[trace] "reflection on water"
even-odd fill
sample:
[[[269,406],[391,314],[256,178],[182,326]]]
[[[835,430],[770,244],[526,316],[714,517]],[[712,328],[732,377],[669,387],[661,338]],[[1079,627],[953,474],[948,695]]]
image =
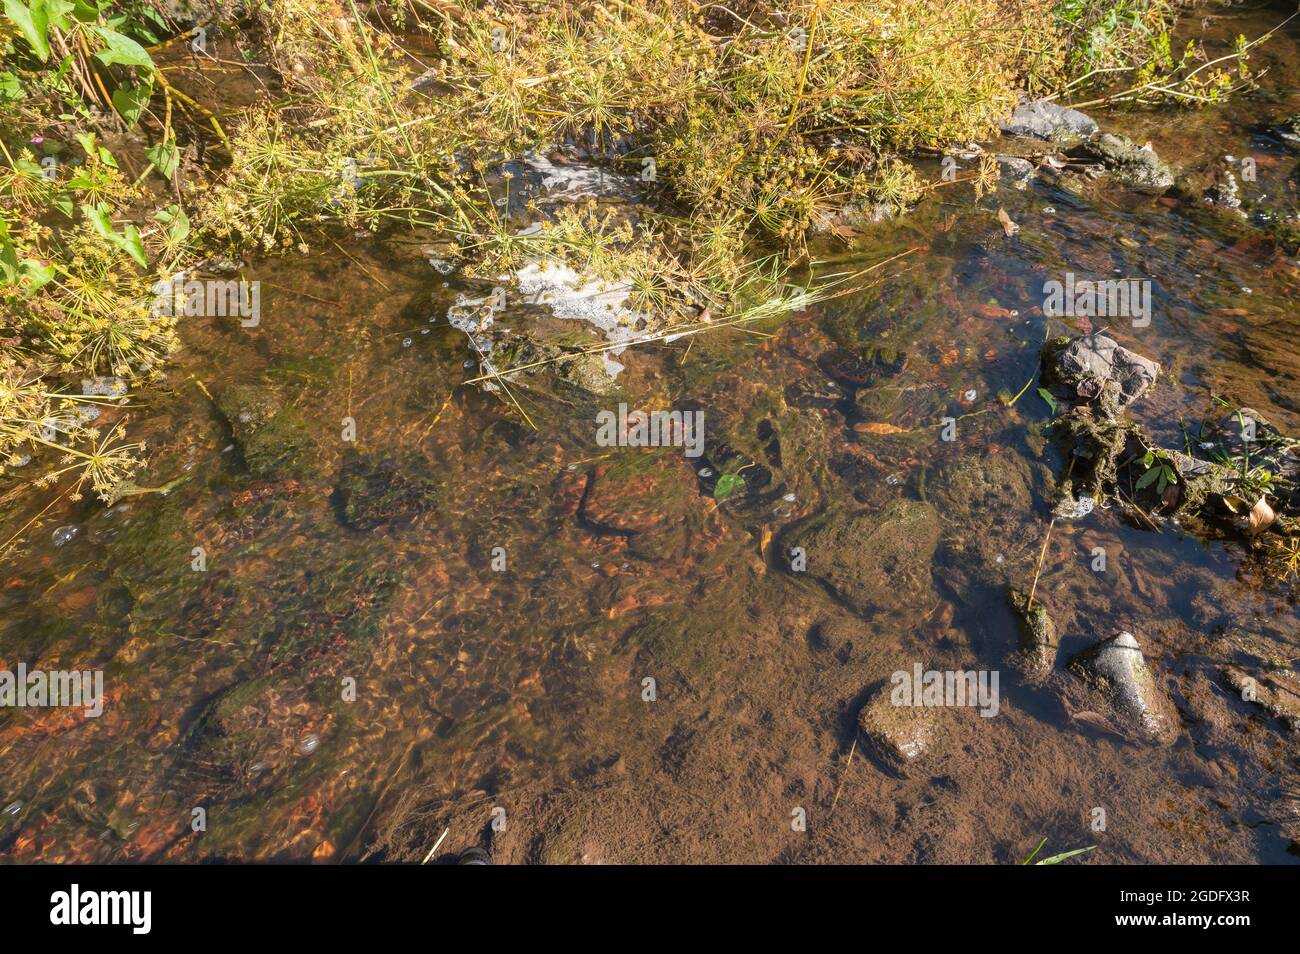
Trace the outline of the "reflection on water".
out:
[[[1005,185],[979,202],[953,189],[864,240],[853,265],[917,248],[872,288],[775,322],[627,352],[618,395],[597,397],[537,372],[511,385],[534,430],[504,395],[456,385],[472,375],[465,338],[444,320],[460,289],[399,236],[357,242],[351,256],[250,263],[263,278],[260,326],[194,319],[166,385],[122,410],[152,449],[142,486],[179,485],[105,507],[61,500],[43,514],[0,577],[0,667],[105,670],[105,713],[95,720],[61,709],[7,709],[0,721],[0,851],[9,860],[420,859],[447,826],[446,852],[477,844],[492,820],[498,861],[1017,861],[1045,836],[1057,851],[1097,843],[1096,862],[1286,861],[1300,811],[1294,740],[1219,687],[1222,666],[1245,655],[1295,660],[1298,628],[1292,589],[1256,574],[1241,545],[1130,527],[1103,510],[1052,531],[1036,590],[1071,653],[1122,628],[1136,633],[1183,722],[1174,745],[1134,745],[1063,703],[1058,683],[1031,684],[1005,664],[1018,639],[1005,591],[1030,584],[1040,561],[1059,454],[1041,433],[1051,411],[1029,382],[1046,337],[1092,327],[1043,315],[1043,282],[1073,274],[1150,279],[1154,312],[1147,328],[1110,324],[1120,342],[1161,362],[1169,375],[1133,412],[1168,447],[1223,394],[1300,435],[1297,264],[1253,230],[1186,197],[1143,198],[1093,183],[1077,189],[1042,178],[1024,192]],[[891,673],[917,663],[928,669],[1001,669],[1003,699],[997,718],[955,712],[948,753],[919,774],[892,775],[855,746],[856,712]],[[1196,115],[1102,117],[1187,170],[1248,152],[1258,160],[1257,192],[1293,202],[1295,157],[1252,137],[1260,116],[1285,106],[1296,68],[1281,58],[1261,98]],[[705,453],[600,446],[595,416],[619,405],[703,411]],[[871,546],[843,545],[851,591],[788,569],[787,553],[819,518],[867,513]],[[49,501],[9,505],[6,538]],[[994,215],[1001,206],[1022,229],[1008,239]],[[940,440],[941,419],[954,419],[956,440]],[[794,809],[805,810],[807,831],[790,830]]]

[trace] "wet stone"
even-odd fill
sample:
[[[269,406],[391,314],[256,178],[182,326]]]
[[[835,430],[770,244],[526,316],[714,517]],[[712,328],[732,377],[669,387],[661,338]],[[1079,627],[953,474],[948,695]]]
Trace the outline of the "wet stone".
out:
[[[1035,174],[1034,165],[1025,158],[1011,156],[995,156],[999,165],[1002,178],[1008,181],[1016,188],[1024,189],[1033,181]]]
[[[845,391],[835,381],[822,379],[816,376],[811,376],[792,383],[785,388],[785,401],[788,406],[803,409],[813,409],[832,408],[846,399]]]
[[[1020,103],[1002,126],[1002,132],[1007,135],[1042,139],[1065,145],[1073,144],[1094,137],[1098,131],[1097,123],[1082,112],[1045,100],[1033,100]]]
[[[1019,657],[1027,673],[1037,676],[1045,676],[1050,674],[1054,668],[1059,645],[1055,626],[1042,602],[1037,600],[1030,607],[1028,594],[1012,588],[1009,592],[1009,602],[1019,621]]]
[[[591,480],[580,510],[580,517],[588,528],[598,533],[626,536],[630,553],[647,560],[678,560],[684,558],[694,530],[698,527],[703,498],[699,495],[697,481],[689,461],[676,453],[666,451],[661,453],[632,455],[614,466],[598,469]]]
[[[1203,197],[1207,203],[1221,208],[1232,209],[1238,209],[1241,205],[1240,190],[1236,179],[1230,171],[1222,170],[1217,174],[1214,184],[1207,189]]]
[[[949,736],[944,710],[939,707],[895,704],[896,686],[888,683],[868,701],[858,713],[857,722],[859,740],[865,751],[883,767],[896,774],[906,776],[920,770],[930,770],[948,752]]]
[[[892,501],[878,512],[866,511],[853,514],[835,513],[820,517],[794,532],[788,546],[804,550],[807,572],[830,587],[855,611],[865,614],[877,609],[895,609],[934,602],[931,566],[940,533],[936,509],[923,502],[900,498]]]
[[[1300,114],[1295,114],[1274,122],[1267,127],[1267,131],[1270,135],[1279,140],[1292,149],[1300,151]]]
[[[1149,147],[1140,146],[1123,136],[1112,134],[1103,134],[1097,138],[1081,145],[1071,152],[1074,156],[1099,161],[1115,180],[1134,188],[1161,193],[1174,185],[1175,177],[1170,167]]]
[[[860,352],[839,348],[823,353],[817,360],[818,367],[831,378],[848,385],[860,387],[870,385],[884,378],[895,376],[903,370],[906,364],[906,354],[890,348],[874,347]]]
[[[279,399],[264,388],[252,386],[235,386],[223,392],[217,402],[218,408],[226,420],[248,468],[254,476],[299,475],[305,473],[310,463],[308,459],[314,444],[296,409],[282,404]]]
[[[1066,388],[1072,399],[1084,401],[1095,399],[1105,389],[1121,409],[1135,401],[1155,383],[1160,373],[1160,365],[1119,345],[1114,339],[1099,331],[1070,340],[1062,346],[1050,347],[1046,353],[1049,383]]]
[[[1165,743],[1172,741],[1178,730],[1176,714],[1171,704],[1157,685],[1134,635],[1125,631],[1098,643],[1076,656],[1070,667],[1091,686],[1107,698],[1118,716],[1128,725],[1149,740]]]

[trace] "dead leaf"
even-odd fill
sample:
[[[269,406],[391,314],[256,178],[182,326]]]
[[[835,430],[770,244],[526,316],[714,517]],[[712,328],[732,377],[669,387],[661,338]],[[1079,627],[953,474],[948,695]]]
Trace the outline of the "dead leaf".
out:
[[[1276,513],[1266,501],[1266,497],[1261,496],[1260,500],[1253,506],[1249,514],[1249,534],[1253,537],[1266,530],[1276,521]]]
[[[772,538],[772,531],[770,526],[765,524],[762,528],[760,538],[760,555],[766,560],[766,552]]]
[[[1004,208],[999,208],[998,213],[998,219],[1001,224],[1006,236],[1013,236],[1020,231],[1020,226],[1014,222]]]

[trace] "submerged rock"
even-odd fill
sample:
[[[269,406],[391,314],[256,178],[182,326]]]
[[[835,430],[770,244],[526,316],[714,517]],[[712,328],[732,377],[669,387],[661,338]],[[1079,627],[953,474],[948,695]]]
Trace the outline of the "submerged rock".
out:
[[[250,472],[256,476],[267,477],[279,474],[298,475],[306,471],[309,454],[314,445],[296,409],[282,404],[277,397],[264,388],[241,385],[227,389],[217,400],[218,409],[226,420]]]
[[[403,465],[393,460],[375,460],[355,455],[343,464],[335,494],[335,500],[341,521],[353,529],[369,530],[384,524],[409,521],[433,509],[437,501],[437,492],[433,482],[420,473],[421,463],[413,460]]]
[[[1030,607],[1027,593],[1012,589],[1009,593],[1009,602],[1019,621],[1020,634],[1019,653],[1027,673],[1037,676],[1048,676],[1055,667],[1059,644],[1054,624],[1041,602],[1036,600]]]
[[[630,553],[647,560],[671,560],[683,558],[701,521],[702,504],[691,467],[677,451],[633,452],[622,456],[612,465],[600,465],[592,474],[579,510],[582,521],[594,532],[627,537]]]
[[[1170,742],[1177,731],[1176,713],[1151,674],[1134,635],[1125,630],[1085,650],[1072,660],[1071,668],[1091,686],[1106,696],[1117,715],[1132,728],[1149,740],[1165,743]]]
[[[1174,186],[1175,177],[1171,168],[1148,146],[1139,146],[1124,136],[1113,134],[1103,134],[1097,138],[1082,144],[1072,151],[1074,155],[1099,161],[1115,179],[1134,188],[1162,192]]]
[[[1114,339],[1101,332],[1093,332],[1050,347],[1045,353],[1044,372],[1049,385],[1066,389],[1064,396],[1075,401],[1091,401],[1100,396],[1104,390],[1119,408],[1126,407],[1142,395],[1158,378],[1161,365],[1119,345]]]
[[[1014,187],[1024,189],[1033,181],[1035,174],[1035,167],[1029,160],[1019,157],[999,155],[995,157],[999,165],[1002,177],[1011,182]]]
[[[1300,114],[1294,114],[1270,124],[1266,129],[1269,134],[1293,149],[1300,150]]]
[[[938,516],[933,506],[923,502],[902,498],[891,501],[879,513],[826,514],[795,532],[789,546],[803,549],[807,572],[827,584],[853,609],[864,614],[876,609],[893,609],[932,602],[931,564],[939,539]]]
[[[860,742],[866,752],[877,760],[886,769],[905,776],[923,766],[929,767],[948,752],[949,733],[944,710],[939,707],[895,704],[893,685],[886,685],[867,702],[858,713],[857,724]]]
[[[907,357],[905,353],[886,347],[872,347],[859,351],[837,348],[823,353],[817,360],[818,367],[831,378],[850,386],[863,387],[871,385],[884,378],[894,377],[906,367]]]
[[[1236,179],[1231,172],[1225,169],[1220,171],[1217,175],[1214,184],[1205,191],[1203,197],[1206,202],[1217,207],[1229,209],[1238,209],[1241,205],[1241,199],[1239,187]]]
[[[790,407],[804,409],[822,409],[834,407],[846,399],[846,393],[842,387],[833,380],[822,380],[815,376],[808,376],[800,379],[786,386],[784,392],[785,402]]]
[[[1098,133],[1098,124],[1082,112],[1045,100],[1022,101],[1001,127],[1003,134],[1042,139],[1066,145],[1089,139]]]

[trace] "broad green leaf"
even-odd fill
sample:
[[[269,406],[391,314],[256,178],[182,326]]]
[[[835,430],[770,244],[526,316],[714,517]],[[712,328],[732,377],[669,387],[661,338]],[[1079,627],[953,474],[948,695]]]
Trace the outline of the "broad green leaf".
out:
[[[1046,389],[1041,387],[1036,390],[1038,394],[1047,404],[1052,414],[1056,414],[1058,405],[1055,397]]]
[[[1143,489],[1155,482],[1161,474],[1162,468],[1149,468],[1136,483],[1134,488],[1139,490]]]
[[[120,236],[114,236],[114,242],[121,248],[135,261],[143,268],[148,268],[148,260],[137,228],[133,225],[127,225]]]
[[[69,0],[40,0],[43,6],[48,25],[65,31],[71,25],[65,15],[75,10],[75,4]]]
[[[175,171],[178,160],[178,154],[173,141],[168,140],[156,144],[145,150],[145,155],[164,178],[170,179]]]
[[[130,128],[134,126],[151,99],[154,84],[150,80],[142,83],[119,87],[112,92],[111,97],[114,107]]]
[[[173,242],[178,243],[184,240],[190,234],[190,222],[185,212],[178,206],[174,204],[158,211],[154,215],[155,220],[167,227],[168,237]]]
[[[32,260],[25,260],[22,264],[23,278],[26,292],[30,293],[40,288],[52,280],[55,274],[54,266],[45,264]]]
[[[153,63],[147,51],[136,41],[107,27],[96,25],[90,25],[89,29],[101,38],[106,45],[104,49],[95,52],[96,58],[106,65],[119,64],[153,69]]]
[[[105,208],[101,206],[93,206],[84,203],[81,207],[83,213],[99,235],[127,254],[143,268],[149,265],[138,231],[134,225],[127,225],[121,233],[114,231]]]
[[[713,495],[716,500],[722,500],[741,490],[745,487],[745,479],[738,473],[722,474],[717,482],[714,489]]]
[[[45,6],[42,0],[34,0],[30,6],[18,0],[4,0],[4,10],[7,17],[18,29],[41,61],[46,63],[50,54],[50,47],[48,41],[48,19]]]

